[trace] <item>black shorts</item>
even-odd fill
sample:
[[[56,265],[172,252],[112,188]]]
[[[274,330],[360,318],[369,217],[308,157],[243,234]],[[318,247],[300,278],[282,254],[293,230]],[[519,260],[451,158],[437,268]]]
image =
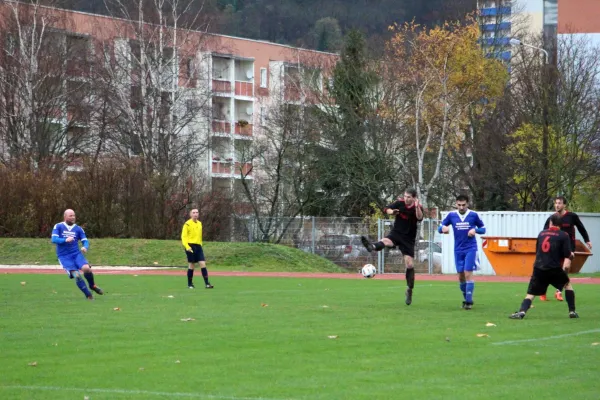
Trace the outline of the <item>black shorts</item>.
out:
[[[561,268],[556,268],[549,270],[534,269],[528,286],[527,294],[538,296],[546,294],[547,289],[550,284],[561,291],[570,281],[567,273]]]
[[[415,240],[408,237],[395,231],[391,231],[386,237],[392,241],[395,246],[397,246],[404,256],[409,256],[414,258],[415,250]]]
[[[188,263],[197,263],[203,261],[205,261],[205,257],[204,255],[202,246],[198,244],[189,244],[193,252],[187,251],[186,252]]]

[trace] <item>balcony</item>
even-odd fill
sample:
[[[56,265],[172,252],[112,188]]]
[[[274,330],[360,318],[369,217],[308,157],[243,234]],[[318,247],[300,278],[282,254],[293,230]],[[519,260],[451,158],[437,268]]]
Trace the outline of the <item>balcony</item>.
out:
[[[511,7],[491,7],[489,8],[482,8],[480,12],[481,12],[481,16],[496,16],[507,15],[511,15]]]
[[[284,100],[287,102],[300,102],[301,100],[302,95],[300,90],[297,86],[293,85],[289,85],[288,87],[287,84],[284,90]]]
[[[229,135],[231,132],[231,123],[223,121],[214,121],[213,119],[212,124],[212,132],[215,133],[221,134],[225,134]]]
[[[235,96],[253,97],[253,92],[254,86],[252,82],[239,81],[235,81]]]
[[[253,134],[253,125],[251,124],[243,124],[243,125],[238,122],[236,122],[235,127],[235,133],[236,135],[245,136],[251,137]]]
[[[506,31],[511,29],[511,22],[499,22],[501,23],[493,24],[495,23],[489,24],[485,24],[481,26],[482,31],[487,32],[491,32]]]
[[[252,175],[252,164],[250,163],[245,163],[235,162],[234,175],[237,177],[241,176],[240,175],[240,170],[243,175],[249,177]]]
[[[211,171],[213,175],[231,175],[232,173],[232,165],[230,161],[221,161],[213,159]]]
[[[226,95],[230,95],[231,93],[231,83],[230,81],[222,80],[217,80],[213,79],[212,82],[212,89],[214,93],[219,94]]]

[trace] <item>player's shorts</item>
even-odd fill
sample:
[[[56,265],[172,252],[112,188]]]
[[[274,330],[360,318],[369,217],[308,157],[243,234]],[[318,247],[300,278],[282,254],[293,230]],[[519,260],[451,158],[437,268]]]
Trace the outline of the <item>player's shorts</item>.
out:
[[[404,235],[392,230],[386,237],[392,241],[395,246],[397,246],[404,256],[409,256],[414,258],[415,254],[415,242],[414,238],[410,238]]]
[[[89,265],[88,261],[81,252],[79,252],[72,255],[57,257],[60,264],[69,276],[72,278],[70,271],[76,271],[81,270],[84,265]]]
[[[470,251],[465,251],[455,252],[455,264],[457,273],[462,273],[466,271],[471,272],[478,270],[479,265],[479,261],[478,254],[477,250],[472,250]]]
[[[189,244],[192,250],[192,252],[186,251],[186,255],[187,257],[188,263],[197,263],[203,261],[205,261],[205,257],[204,255],[202,246],[198,244]]]
[[[561,268],[554,268],[550,270],[542,270],[534,268],[528,287],[527,294],[538,296],[546,294],[547,289],[550,284],[557,289],[562,290],[570,281],[567,273]]]

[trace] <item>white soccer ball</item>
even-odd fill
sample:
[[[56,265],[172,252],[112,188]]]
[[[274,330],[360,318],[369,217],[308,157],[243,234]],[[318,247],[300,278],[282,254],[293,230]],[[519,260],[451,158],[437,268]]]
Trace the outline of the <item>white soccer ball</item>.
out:
[[[371,278],[375,276],[377,272],[377,270],[375,266],[371,264],[367,264],[362,267],[361,272],[364,278]]]

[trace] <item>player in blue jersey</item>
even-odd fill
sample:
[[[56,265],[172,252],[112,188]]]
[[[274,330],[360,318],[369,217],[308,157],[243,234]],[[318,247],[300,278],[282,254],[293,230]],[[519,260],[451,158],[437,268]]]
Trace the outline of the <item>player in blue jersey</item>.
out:
[[[442,222],[438,230],[439,233],[448,233],[450,229],[449,226],[453,226],[455,263],[460,285],[460,289],[463,294],[463,303],[462,307],[467,310],[472,310],[474,286],[473,273],[477,268],[479,264],[477,250],[476,234],[484,234],[486,230],[484,224],[476,212],[468,209],[469,198],[465,195],[459,195],[456,199],[456,203],[457,211],[450,212]]]
[[[94,282],[94,277],[89,264],[84,255],[89,250],[89,242],[83,229],[75,223],[76,218],[74,210],[68,209],[64,213],[64,222],[56,224],[53,229],[51,240],[56,246],[56,251],[59,262],[69,276],[70,279],[74,279],[77,286],[85,295],[87,299],[93,300],[93,297],[85,282],[81,276],[81,270],[89,285],[90,289],[102,296],[103,292]],[[82,246],[80,250],[78,241],[82,241]]]

